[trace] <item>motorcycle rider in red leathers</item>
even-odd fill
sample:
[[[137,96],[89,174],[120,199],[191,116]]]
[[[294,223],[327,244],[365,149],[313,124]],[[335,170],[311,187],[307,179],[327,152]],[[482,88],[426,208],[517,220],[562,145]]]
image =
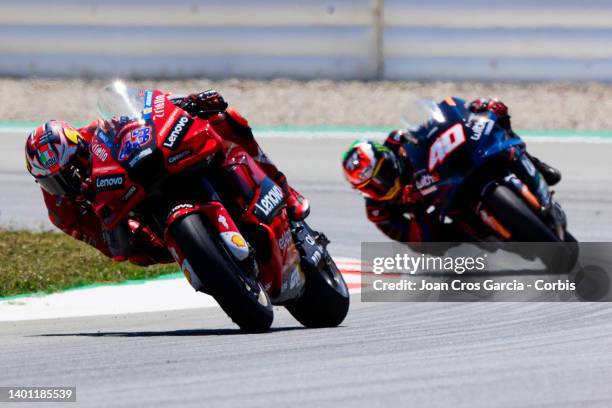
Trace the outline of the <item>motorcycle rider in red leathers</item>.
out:
[[[28,170],[40,185],[51,222],[65,233],[94,247],[107,256],[116,261],[128,260],[133,263],[145,266],[157,263],[169,263],[174,261],[164,244],[149,228],[132,219],[128,219],[125,224],[113,231],[105,230],[100,219],[93,211],[84,194],[90,167],[90,153],[89,146],[98,126],[97,120],[82,128],[75,129],[66,122],[52,120],[35,129],[28,137],[26,143],[26,163]],[[223,139],[240,145],[285,192],[289,216],[295,220],[304,219],[309,213],[309,202],[288,184],[286,178],[262,151],[255,139],[248,123],[234,108],[230,107],[219,93],[213,90],[181,97],[168,96],[170,100],[193,116],[208,120],[213,128]]]
[[[353,188],[361,192],[365,198],[367,217],[382,232],[395,241],[416,243],[442,241],[457,242],[466,241],[467,237],[429,217],[424,208],[420,204],[420,195],[415,185],[407,159],[400,154],[400,148],[407,141],[408,130],[396,130],[390,133],[383,144],[367,141],[355,141],[343,157],[342,164],[345,176]],[[472,113],[480,113],[490,111],[496,114],[499,123],[509,134],[513,135],[507,106],[498,99],[488,99],[480,98],[470,103],[467,107]],[[561,172],[530,155],[529,157],[549,185],[557,184],[561,178]]]

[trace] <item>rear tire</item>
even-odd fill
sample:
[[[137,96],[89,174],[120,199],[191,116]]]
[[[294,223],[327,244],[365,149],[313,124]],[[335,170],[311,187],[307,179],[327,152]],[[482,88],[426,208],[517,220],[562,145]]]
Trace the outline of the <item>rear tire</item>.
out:
[[[483,203],[486,209],[491,211],[495,217],[512,235],[511,240],[519,242],[559,242],[558,238],[528,206],[525,202],[506,186],[498,185],[494,190],[483,199]]]
[[[348,288],[340,272],[334,262],[329,255],[326,255],[327,263],[322,271],[311,271],[306,273],[306,277],[305,290],[301,297],[291,304],[287,306],[288,311],[304,326],[310,328],[335,327],[341,324],[348,312],[350,300]]]
[[[227,314],[242,330],[250,332],[261,332],[269,329],[273,320],[273,310],[269,297],[258,281],[241,270],[235,260],[228,252],[222,243],[209,233],[202,219],[200,214],[191,214],[179,220],[171,226],[170,232],[199,279],[203,282],[207,293],[211,294]]]
[[[527,205],[522,199],[506,186],[498,185],[483,201],[484,206],[494,214],[496,218],[512,235],[511,240],[518,242],[531,242],[535,243],[548,242],[562,242],[553,232]],[[552,251],[541,245],[518,245],[515,252],[528,259],[540,258],[545,265],[549,273],[566,273],[574,267],[578,256],[577,245],[569,243],[554,247]],[[568,239],[573,239],[570,233]]]

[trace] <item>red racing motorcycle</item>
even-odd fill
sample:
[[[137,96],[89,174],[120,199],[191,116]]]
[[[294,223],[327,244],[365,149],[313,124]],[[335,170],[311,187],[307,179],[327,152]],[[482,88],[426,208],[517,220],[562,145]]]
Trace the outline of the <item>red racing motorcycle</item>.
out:
[[[296,222],[288,218],[283,190],[259,168],[256,162],[239,146],[223,141],[206,120],[193,117],[173,103],[168,94],[155,90],[139,90],[126,87],[121,81],[104,88],[98,104],[102,118],[91,146],[92,160],[91,178],[94,210],[109,231],[120,227],[128,217],[136,219],[153,230],[164,242],[194,289],[212,295],[222,308],[241,329],[248,331],[266,331],[273,321],[273,305],[283,305],[305,327],[327,327],[340,325],[348,312],[349,296],[347,285],[327,250],[328,240],[325,235],[312,229],[304,221]]]

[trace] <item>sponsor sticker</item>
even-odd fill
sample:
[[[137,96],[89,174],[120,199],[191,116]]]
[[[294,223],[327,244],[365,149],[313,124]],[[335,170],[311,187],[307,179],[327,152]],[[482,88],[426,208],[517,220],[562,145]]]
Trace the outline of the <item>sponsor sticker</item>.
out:
[[[415,183],[415,184],[418,189],[422,189],[430,186],[438,181],[438,178],[431,174],[423,171],[418,173],[417,175]]]
[[[193,153],[189,150],[185,150],[168,157],[168,164],[175,164],[190,156]]]
[[[130,200],[137,190],[138,189],[135,185],[131,186],[121,198],[122,201],[126,202]]]
[[[130,160],[128,164],[131,167],[133,167],[144,158],[152,154],[153,153],[153,149],[149,147],[149,148],[143,150]]]
[[[259,210],[267,217],[273,211],[283,202],[284,196],[282,189],[278,185],[274,185],[266,194],[261,197],[255,205],[255,207]]]
[[[244,248],[246,246],[246,242],[244,242],[244,238],[241,236],[237,234],[236,235],[232,235],[232,243],[238,247],[240,248]]]
[[[232,235],[231,240],[232,243],[238,247],[242,248],[246,246],[246,243],[242,236],[238,234],[234,234],[236,235]]]
[[[123,188],[125,180],[124,174],[116,174],[112,175],[104,176],[96,178],[96,191],[108,191]]]
[[[169,219],[175,212],[186,209],[192,209],[196,207],[192,204],[186,203],[181,203],[172,207],[167,216],[167,219]]]
[[[415,174],[415,185],[422,195],[426,195],[438,190],[434,184],[439,181],[439,177],[431,174],[424,171],[420,171]]]
[[[151,117],[152,111],[152,102],[153,92],[149,90],[145,91],[144,99],[143,118],[148,121]]]
[[[110,136],[100,129],[98,129],[96,133],[96,138],[102,143],[110,149],[113,147],[113,143]]]
[[[287,229],[283,234],[278,240],[278,245],[282,252],[293,242],[292,234],[290,229]]]
[[[119,155],[119,160],[122,161],[126,160],[134,151],[149,142],[151,139],[152,130],[150,126],[146,126],[134,130],[124,137]]]
[[[471,140],[478,141],[483,135],[487,136],[490,132],[495,122],[489,119],[485,120],[477,120],[472,123],[471,127],[472,131],[472,135],[470,137]]]
[[[192,118],[186,115],[182,115],[174,124],[171,129],[168,135],[164,141],[163,146],[171,150],[176,150],[181,144],[183,138],[184,138],[193,122]]]
[[[155,96],[153,104],[153,110],[154,118],[161,118],[164,116],[165,108],[165,103],[166,99],[165,95],[161,94]]]
[[[94,145],[93,143],[91,150],[92,152],[100,161],[104,162],[107,160],[108,156],[108,152],[104,147],[103,145],[96,143]]]

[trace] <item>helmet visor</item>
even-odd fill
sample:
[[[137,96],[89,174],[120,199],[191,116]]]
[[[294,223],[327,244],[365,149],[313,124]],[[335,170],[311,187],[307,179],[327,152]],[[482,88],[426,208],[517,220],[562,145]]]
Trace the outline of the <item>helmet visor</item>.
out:
[[[399,180],[399,169],[395,160],[389,155],[385,155],[378,163],[372,174],[371,178],[362,184],[355,187],[367,197],[378,200],[385,200],[393,198],[399,190],[400,185]]]
[[[37,182],[44,190],[53,195],[60,196],[66,196],[75,195],[80,192],[80,179],[77,171],[73,166],[69,166],[68,168],[56,174],[37,178]]]

